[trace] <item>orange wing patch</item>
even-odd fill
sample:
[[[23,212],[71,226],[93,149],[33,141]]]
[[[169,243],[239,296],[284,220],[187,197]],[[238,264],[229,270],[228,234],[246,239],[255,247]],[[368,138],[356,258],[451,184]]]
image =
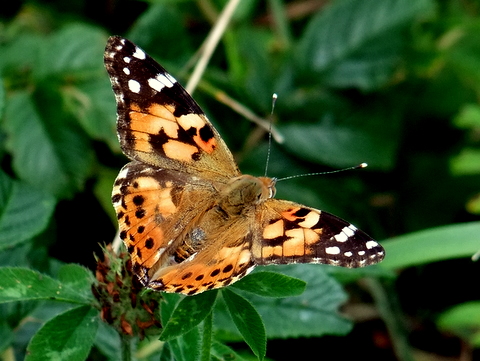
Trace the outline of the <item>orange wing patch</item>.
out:
[[[217,146],[217,142],[206,121],[202,116],[195,114],[189,114],[176,117],[174,115],[175,108],[171,105],[151,104],[146,110],[142,110],[136,103],[131,104],[129,113],[130,119],[129,132],[131,132],[131,137],[135,142],[134,148],[138,151],[146,153],[155,153],[160,147],[162,152],[166,157],[188,163],[194,161],[200,149],[208,153],[212,153]],[[188,133],[191,139],[190,143],[186,142],[184,133]]]
[[[180,264],[160,269],[154,274],[148,286],[154,290],[179,293],[191,295],[209,290],[227,286],[248,274],[254,268],[254,264],[251,258],[249,243],[245,242],[235,247],[226,247],[219,249],[217,253],[212,250],[202,250],[195,254]]]

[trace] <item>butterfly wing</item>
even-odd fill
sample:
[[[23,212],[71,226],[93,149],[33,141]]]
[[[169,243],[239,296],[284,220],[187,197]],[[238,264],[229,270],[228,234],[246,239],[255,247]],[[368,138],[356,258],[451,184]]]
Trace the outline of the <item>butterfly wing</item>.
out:
[[[137,275],[144,286],[157,290],[191,295],[210,289],[226,286],[247,274],[254,267],[250,252],[252,235],[249,219],[254,216],[225,219],[225,214],[216,208],[217,191],[212,183],[196,179],[189,174],[146,166],[142,163],[134,161],[126,165],[121,171],[115,183],[112,198],[120,226],[120,237],[126,245],[132,261],[133,271]]]
[[[191,175],[148,166],[143,163],[135,161],[126,165],[120,172],[113,187],[112,200],[119,223],[120,237],[124,242],[131,257],[133,269],[143,284],[147,285],[151,275],[155,270],[168,264],[176,257],[175,251],[179,246],[183,235],[196,220],[202,209],[208,208],[215,190],[211,183],[193,180]]]
[[[284,200],[268,199],[257,213],[257,217],[255,239],[252,244],[252,254],[256,264],[263,265],[274,264],[309,263],[328,264],[352,268],[362,267],[380,262],[385,256],[384,248],[365,233],[346,221],[329,213]]]
[[[129,158],[151,165],[193,174],[201,172],[204,177],[229,178],[238,175],[239,171],[231,153],[213,126],[198,105],[180,84],[160,65],[136,45],[124,38],[113,36],[107,42],[104,58],[105,63],[117,101],[117,130],[122,150]]]
[[[237,241],[233,244],[214,249],[211,247],[206,247],[179,264],[166,267],[158,270],[151,279],[147,286],[155,290],[169,292],[182,293],[188,295],[194,295],[209,290],[227,286],[235,282],[246,275],[253,269],[255,265],[251,256],[250,246],[252,234],[250,234],[235,240]],[[214,246],[216,242],[208,242],[212,239],[208,239],[206,243]],[[233,232],[229,237],[234,236]]]

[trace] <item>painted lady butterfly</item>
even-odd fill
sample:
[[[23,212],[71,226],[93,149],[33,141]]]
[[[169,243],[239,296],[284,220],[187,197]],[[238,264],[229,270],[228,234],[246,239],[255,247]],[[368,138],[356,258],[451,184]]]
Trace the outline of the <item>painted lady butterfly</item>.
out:
[[[132,161],[121,170],[114,184],[112,199],[119,220],[120,234],[131,256],[133,270],[144,286],[155,290],[193,295],[208,290],[226,286],[242,278],[257,265],[300,263],[318,263],[349,267],[362,267],[380,262],[384,257],[384,250],[378,243],[349,223],[331,214],[288,201],[274,199],[275,179],[241,174],[227,146],[198,105],[180,84],[146,53],[126,39],[114,35],[108,40],[104,58],[118,105],[117,131],[122,150]]]

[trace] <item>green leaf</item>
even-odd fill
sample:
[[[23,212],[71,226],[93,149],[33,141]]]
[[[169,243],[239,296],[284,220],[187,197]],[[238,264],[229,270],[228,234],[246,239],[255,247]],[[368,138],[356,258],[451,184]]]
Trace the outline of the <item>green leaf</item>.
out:
[[[3,118],[4,111],[6,102],[6,95],[4,83],[4,79],[0,77],[0,119]]]
[[[332,277],[328,273],[330,268],[334,270],[334,267],[319,265],[298,265],[268,266],[269,271],[277,271],[302,280],[308,283],[305,290],[300,296],[281,298],[267,298],[245,293],[244,296],[250,301],[261,316],[265,326],[268,338],[313,337],[319,337],[327,334],[332,335],[345,335],[352,329],[352,323],[341,315],[339,311],[340,306],[346,301],[347,296],[341,285]],[[238,334],[230,322],[223,304],[219,303],[216,308],[215,323],[217,327],[223,334],[223,339],[237,341],[238,337],[233,336]]]
[[[76,264],[67,264],[62,266],[59,270],[58,276],[58,280],[63,284],[68,287],[75,290],[79,293],[83,294],[85,299],[91,298],[93,301],[93,295],[91,291],[91,285],[95,282],[95,278],[92,272],[88,269],[80,265]]]
[[[326,334],[335,335],[343,335],[349,332],[352,327],[351,322],[342,316],[339,311],[340,306],[347,300],[347,296],[341,285],[332,277],[327,274],[329,266],[317,265],[298,265],[280,266],[279,271],[293,277],[301,279],[307,283],[306,289],[300,296],[277,299],[269,299],[257,297],[249,298],[253,303],[265,322],[268,338],[306,337],[318,337]],[[273,266],[268,268],[274,269],[279,266]]]
[[[468,200],[465,207],[467,211],[473,214],[479,215],[480,213],[480,194],[476,194]]]
[[[174,293],[164,293],[162,299],[161,307],[160,309],[161,323],[165,326],[168,322],[175,309],[176,305],[180,302],[181,299],[183,299],[182,295]],[[146,291],[149,292],[153,292],[151,291]]]
[[[267,113],[271,105],[271,95],[274,91],[272,81],[277,73],[274,70],[272,60],[269,56],[269,50],[265,45],[272,40],[272,33],[263,29],[252,27],[245,25],[225,34],[224,36],[229,66],[229,79],[236,84],[243,84],[245,94],[249,99],[252,104],[256,104]]]
[[[200,356],[201,340],[200,332],[198,327],[195,327],[187,333],[180,336],[169,341],[168,342],[170,348],[175,357],[175,361],[198,361]]]
[[[107,360],[121,360],[121,339],[119,333],[112,327],[104,322],[99,322],[99,328],[98,328],[95,340],[95,346],[101,353],[107,357]]]
[[[4,173],[0,169],[0,250],[3,249],[13,247],[30,239],[44,230],[48,224],[53,213],[56,203],[55,198],[28,185],[22,182],[12,180]]]
[[[98,167],[97,172],[97,180],[94,187],[94,193],[97,199],[101,205],[103,209],[109,216],[111,220],[113,225],[117,226],[118,222],[117,216],[112,204],[111,196],[112,186],[118,174],[118,169],[114,169],[103,167]]]
[[[39,32],[20,32],[1,45],[2,56],[0,59],[0,68],[5,76],[5,80],[13,82],[14,85],[20,84],[24,85],[25,80],[30,81],[28,72],[25,72],[25,69],[33,69],[38,62],[38,55],[39,51],[45,44],[45,37]]]
[[[302,38],[297,52],[300,65],[308,73],[312,71],[318,73],[329,71],[326,80],[334,86],[350,87],[354,86],[366,89],[371,89],[380,85],[391,75],[393,67],[398,60],[404,40],[400,36],[398,30],[416,17],[432,8],[432,2],[428,0],[421,0],[413,2],[406,0],[344,0],[334,2],[327,8],[311,20]]]
[[[384,260],[377,266],[389,269],[397,269],[419,265],[438,261],[463,257],[471,257],[480,250],[478,239],[480,232],[480,222],[471,222],[444,226],[429,229],[411,233],[385,240],[382,244],[385,248],[386,256]]]
[[[211,311],[208,315],[203,322],[202,335],[202,339],[201,354],[200,361],[210,361],[211,355],[212,342],[213,326],[213,312]]]
[[[72,86],[62,88],[61,93],[66,111],[76,118],[83,129],[92,139],[96,140],[105,141],[112,150],[116,152],[120,151],[118,140],[115,129],[116,115],[116,111],[115,100],[109,80],[106,75],[104,76],[79,83]]]
[[[450,162],[450,167],[452,174],[456,176],[467,175],[473,175],[480,174],[480,150],[473,148],[464,147],[459,154],[453,157]]]
[[[171,359],[171,353],[175,356],[175,361],[198,361],[200,356],[201,338],[198,325],[185,334],[179,336],[167,342],[167,347],[162,354],[162,359]],[[166,325],[171,317],[174,316],[177,304],[179,304],[179,300],[187,298],[177,294],[164,293],[163,296],[163,301],[161,304],[161,320],[163,325]]]
[[[93,343],[98,325],[98,311],[89,306],[82,306],[69,310],[57,316],[45,323],[43,327],[39,330],[31,340],[28,346],[25,360],[29,361],[44,360],[50,360],[59,361],[64,360],[73,361],[77,360],[82,361],[86,359]]]
[[[467,79],[476,85],[480,80],[480,61],[478,57],[478,53],[480,50],[480,42],[478,37],[478,33],[480,30],[480,23],[477,21],[470,21],[468,22],[461,23],[456,27],[451,29],[450,32],[444,35],[441,44],[444,51],[443,54],[450,71],[452,70],[456,73],[460,74],[463,79]]]
[[[473,347],[480,347],[480,301],[471,301],[453,307],[445,312],[438,318],[437,323],[438,327],[443,330],[457,335],[460,337],[468,340]]]
[[[10,267],[0,268],[0,303],[18,301],[37,300],[41,299],[48,300],[54,300],[79,304],[89,304],[90,300],[86,298],[82,291],[71,288],[48,276],[30,269]]]
[[[216,358],[217,360],[222,361],[245,361],[248,360],[244,358],[239,355],[232,349],[226,345],[223,344],[217,341],[214,341],[212,347],[212,356]]]
[[[266,353],[266,336],[265,327],[259,314],[248,300],[227,288],[222,290],[222,294],[230,314],[238,330],[255,355],[257,356],[259,360],[263,360]]]
[[[56,77],[75,74],[82,76],[91,72],[103,71],[103,55],[106,37],[104,32],[97,28],[87,25],[86,24],[69,24],[57,32],[47,39],[46,44],[40,48],[39,60],[34,69],[34,75],[37,80],[42,80],[48,77]]]
[[[26,182],[57,196],[67,196],[82,186],[88,174],[93,157],[92,150],[87,140],[78,127],[70,121],[68,116],[59,109],[59,102],[58,95],[47,89],[35,94],[41,99],[36,99],[37,102],[43,103],[41,107],[37,106],[32,96],[26,92],[18,92],[10,98],[6,108],[5,129],[9,137],[6,145],[13,156],[13,167],[17,175]]]
[[[190,44],[191,39],[185,28],[181,11],[170,4],[162,3],[152,3],[149,7],[135,22],[129,31],[127,37],[152,55],[157,54],[163,59],[170,59],[176,62],[177,65],[182,63],[188,60],[192,52]],[[157,46],[161,43],[165,49],[169,49],[168,53],[164,51]]]
[[[232,285],[232,287],[236,288],[256,294],[260,296],[269,297],[284,297],[297,296],[303,293],[307,284],[302,280],[274,272],[257,272],[251,274]]]
[[[14,340],[15,333],[11,326],[7,323],[5,315],[3,320],[0,321],[0,354],[2,354],[4,350],[8,348]]]
[[[216,290],[212,291],[208,291],[192,297],[186,297],[179,302],[169,319],[167,324],[164,325],[163,331],[160,337],[160,340],[165,341],[171,340],[179,336],[188,332],[201,323],[211,312],[214,305],[217,294]]]
[[[395,164],[397,148],[400,140],[398,131],[401,119],[391,110],[388,115],[378,107],[346,116],[334,115],[326,115],[319,121],[315,123],[295,122],[280,125],[279,130],[284,134],[289,134],[285,139],[284,146],[297,156],[312,162],[330,165],[336,167],[347,167],[367,162],[370,169],[391,169]],[[389,122],[385,125],[385,117],[389,117]]]
[[[480,105],[468,103],[463,105],[459,112],[453,120],[454,125],[460,128],[465,129],[476,128],[480,128]]]

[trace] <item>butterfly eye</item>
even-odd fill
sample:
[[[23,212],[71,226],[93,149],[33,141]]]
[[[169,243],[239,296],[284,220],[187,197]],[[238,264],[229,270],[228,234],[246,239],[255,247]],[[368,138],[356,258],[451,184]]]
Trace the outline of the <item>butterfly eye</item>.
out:
[[[276,188],[272,186],[273,187],[269,187],[269,193],[270,191],[269,198],[274,198],[276,193]]]

